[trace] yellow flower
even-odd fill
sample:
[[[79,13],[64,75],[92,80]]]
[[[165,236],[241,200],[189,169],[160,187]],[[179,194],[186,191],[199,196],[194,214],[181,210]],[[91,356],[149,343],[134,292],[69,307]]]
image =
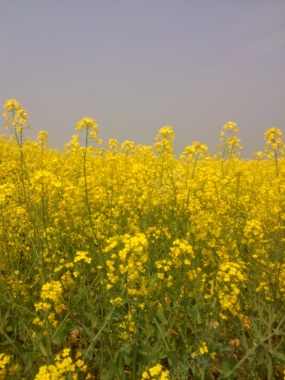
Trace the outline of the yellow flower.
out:
[[[162,365],[158,364],[153,367],[149,369],[149,372],[151,376],[155,376],[161,373],[162,369]]]
[[[85,262],[88,264],[90,264],[92,260],[90,257],[87,257],[88,253],[87,251],[77,251],[76,256],[74,260],[74,262],[84,261]]]
[[[200,348],[199,346],[199,350],[201,354],[202,355],[203,355],[208,352],[208,350],[206,342],[202,342]]]
[[[94,131],[92,132],[96,132],[98,126],[97,125],[96,121],[87,117],[84,117],[82,120],[78,121],[76,125],[76,129],[77,131],[86,130],[86,131],[92,128],[94,128]]]

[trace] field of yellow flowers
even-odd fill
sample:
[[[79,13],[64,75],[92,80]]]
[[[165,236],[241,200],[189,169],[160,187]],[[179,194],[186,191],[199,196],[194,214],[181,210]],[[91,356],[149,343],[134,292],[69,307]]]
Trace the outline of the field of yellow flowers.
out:
[[[108,149],[102,147],[97,124],[93,119],[84,118],[75,125],[77,132],[62,152],[48,147],[48,133],[40,131],[36,142],[26,137],[28,114],[16,100],[11,99],[4,104],[7,134],[0,137],[0,379],[96,379],[107,380],[238,379],[283,379],[285,366],[285,153],[281,130],[272,128],[265,132],[265,152],[257,152],[252,160],[239,159],[240,144],[236,123],[228,122],[223,128],[220,138],[220,153],[212,157],[205,145],[194,141],[177,159],[173,152],[174,132],[168,125],[160,130],[153,146],[139,146],[128,140],[119,145],[117,140],[111,138]]]

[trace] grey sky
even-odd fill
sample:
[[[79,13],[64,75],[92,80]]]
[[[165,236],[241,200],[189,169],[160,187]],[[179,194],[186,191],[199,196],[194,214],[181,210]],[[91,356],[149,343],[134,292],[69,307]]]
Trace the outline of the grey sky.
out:
[[[0,94],[1,108],[7,99],[16,98],[30,114],[33,138],[39,130],[48,130],[52,147],[60,148],[71,139],[77,121],[86,116],[93,118],[99,123],[100,135],[106,144],[109,138],[117,138],[121,143],[126,139],[145,145],[151,145],[159,129],[165,125],[172,125],[175,133],[175,153],[179,153],[194,141],[200,141],[209,146],[211,152],[215,152],[221,128],[229,120],[237,122],[245,157],[263,148],[264,131],[273,125],[285,131],[285,0],[59,0],[0,0]],[[0,132],[5,133],[2,118]]]

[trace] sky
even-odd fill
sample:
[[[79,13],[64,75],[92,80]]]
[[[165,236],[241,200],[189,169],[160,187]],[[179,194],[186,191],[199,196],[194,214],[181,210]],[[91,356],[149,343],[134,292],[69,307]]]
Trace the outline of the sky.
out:
[[[285,0],[54,0],[0,0],[0,100],[2,111],[5,101],[14,98],[29,112],[29,123],[33,129],[28,135],[35,139],[40,129],[49,132],[50,147],[62,149],[75,133],[76,122],[86,116],[96,120],[105,146],[110,138],[117,138],[120,144],[126,139],[142,145],[152,145],[160,128],[167,125],[172,126],[175,134],[175,152],[177,156],[194,141],[199,141],[209,147],[211,153],[215,153],[221,129],[227,121],[235,121],[238,126],[244,158],[251,158],[253,153],[264,149],[264,134],[267,129],[274,126],[285,132]],[[1,116],[0,133],[5,133],[4,120]]]

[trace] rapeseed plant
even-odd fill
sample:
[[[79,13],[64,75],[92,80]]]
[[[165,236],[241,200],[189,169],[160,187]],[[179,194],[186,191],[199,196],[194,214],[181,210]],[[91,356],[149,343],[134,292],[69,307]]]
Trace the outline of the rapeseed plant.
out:
[[[274,126],[265,133],[265,152],[257,152],[253,160],[239,159],[240,144],[237,125],[233,122],[226,123],[220,136],[221,153],[212,157],[206,145],[195,141],[184,149],[178,160],[173,153],[174,131],[167,125],[159,131],[153,146],[139,146],[128,140],[121,142],[110,138],[108,149],[102,147],[96,120],[85,117],[76,124],[76,132],[62,152],[49,148],[48,133],[40,130],[36,142],[24,137],[28,114],[15,99],[5,103],[5,127],[12,136],[0,135],[0,378],[61,379],[67,378],[114,379],[167,379],[192,376],[199,378],[264,378],[282,377],[285,364],[284,322],[285,274],[285,171],[284,148],[281,131]]]

